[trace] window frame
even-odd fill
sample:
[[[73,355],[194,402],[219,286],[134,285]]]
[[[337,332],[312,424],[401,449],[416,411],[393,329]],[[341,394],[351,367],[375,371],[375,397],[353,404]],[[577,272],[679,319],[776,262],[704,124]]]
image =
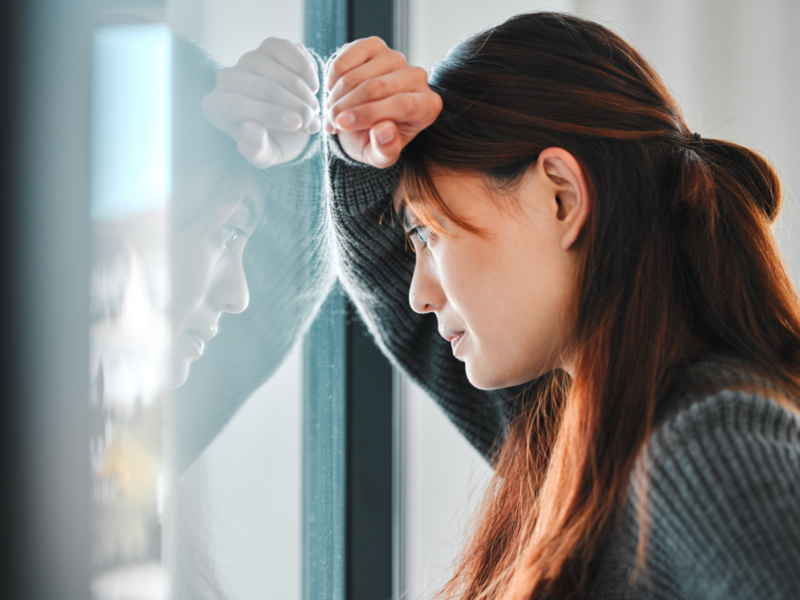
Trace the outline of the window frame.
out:
[[[399,597],[403,590],[402,563],[401,449],[402,403],[400,379],[375,343],[353,305],[338,285],[323,307],[305,340],[304,519],[304,600],[354,600]],[[376,35],[393,47],[405,39],[406,7],[404,0],[306,0],[306,44],[326,58],[345,42]],[[344,370],[323,382],[325,371]]]

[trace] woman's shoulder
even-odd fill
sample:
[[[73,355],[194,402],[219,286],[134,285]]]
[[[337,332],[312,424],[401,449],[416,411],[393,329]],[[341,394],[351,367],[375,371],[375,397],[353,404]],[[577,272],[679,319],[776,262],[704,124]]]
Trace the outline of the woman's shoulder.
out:
[[[684,493],[691,489],[702,490],[705,506],[710,510],[716,509],[713,500],[729,503],[741,502],[743,507],[753,501],[775,500],[788,489],[787,485],[795,486],[793,493],[800,493],[800,405],[789,395],[759,373],[755,366],[737,359],[715,357],[694,363],[682,373],[662,411],[657,416],[654,430],[643,454],[644,463],[655,491],[665,490],[671,485],[681,485]],[[792,503],[800,518],[800,502]]]
[[[649,507],[648,547],[656,553],[656,563],[683,578],[687,589],[704,590],[705,597],[752,598],[770,597],[785,598],[800,589],[800,416],[783,393],[758,377],[752,370],[736,368],[727,373],[727,384],[717,385],[713,392],[701,391],[708,388],[692,385],[657,426],[642,457],[647,473],[647,503]],[[720,382],[718,371],[711,379]]]
[[[679,372],[669,395],[656,415],[654,434],[650,443],[650,452],[670,449],[673,438],[705,438],[713,432],[717,443],[738,443],[751,436],[800,445],[800,402],[763,375],[754,363],[734,357],[715,355],[696,361]]]

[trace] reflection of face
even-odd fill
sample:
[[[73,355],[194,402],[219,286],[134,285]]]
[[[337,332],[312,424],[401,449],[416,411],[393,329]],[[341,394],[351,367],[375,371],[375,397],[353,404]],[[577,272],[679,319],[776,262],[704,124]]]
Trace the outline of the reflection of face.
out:
[[[243,198],[231,213],[230,206],[218,206],[214,214],[203,215],[193,220],[189,225],[176,229],[172,235],[172,294],[170,314],[173,334],[172,351],[172,364],[169,387],[178,387],[186,381],[191,363],[202,355],[206,344],[217,334],[220,317],[224,313],[240,313],[248,306],[249,293],[243,265],[243,253],[246,242],[259,220],[263,205],[263,198],[252,177],[248,175],[245,179]],[[176,181],[174,210],[180,222],[180,214],[188,206],[202,202],[214,187],[218,173],[205,171],[193,173]]]
[[[465,363],[468,378],[477,388],[490,389],[524,383],[558,366],[566,337],[565,307],[573,284],[574,255],[561,250],[559,228],[551,226],[556,217],[543,199],[544,189],[538,177],[529,171],[512,199],[493,197],[480,176],[439,173],[432,174],[435,185],[445,203],[455,214],[483,230],[481,234],[472,233],[441,217],[436,218],[446,233],[437,236],[423,227],[417,235],[413,229],[419,222],[411,209],[406,209],[406,226],[416,250],[416,264],[410,292],[410,305],[417,313],[436,313],[440,333],[452,344],[454,356]],[[518,201],[518,207],[503,204]]]

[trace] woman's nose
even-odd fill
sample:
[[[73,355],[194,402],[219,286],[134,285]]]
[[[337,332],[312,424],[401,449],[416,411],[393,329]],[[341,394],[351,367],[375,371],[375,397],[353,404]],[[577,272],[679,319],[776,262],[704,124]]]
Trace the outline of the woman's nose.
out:
[[[212,308],[221,312],[240,313],[246,309],[249,303],[249,290],[241,258],[221,264],[207,300]]]
[[[434,269],[429,264],[429,259],[422,258],[418,255],[409,292],[409,302],[412,309],[416,312],[422,314],[436,311],[444,304],[445,296],[439,282],[438,277]]]

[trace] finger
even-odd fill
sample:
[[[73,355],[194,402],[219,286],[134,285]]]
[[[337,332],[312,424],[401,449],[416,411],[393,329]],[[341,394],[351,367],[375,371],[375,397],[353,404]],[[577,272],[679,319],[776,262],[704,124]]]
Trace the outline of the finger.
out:
[[[214,123],[214,125],[224,129],[233,125],[238,125],[245,121],[254,121],[269,130],[290,132],[299,130],[303,125],[303,119],[301,115],[291,110],[255,100],[240,94],[224,94],[213,95],[208,101],[213,113],[224,115],[226,128]]]
[[[385,168],[391,166],[398,160],[403,147],[403,142],[398,133],[396,125],[390,121],[384,121],[377,124],[370,129],[370,152],[369,163],[378,168]]]
[[[270,58],[282,65],[300,77],[314,94],[319,90],[319,80],[317,63],[306,48],[301,44],[279,38],[271,37],[263,41],[255,52]]]
[[[422,128],[428,125],[435,120],[430,101],[427,97],[431,94],[415,93],[402,93],[375,102],[367,103],[341,113],[337,116],[334,125],[338,130],[347,131],[359,131],[371,128],[381,121],[387,120],[399,124],[408,124]]]
[[[338,101],[329,102],[326,117],[330,122],[335,123],[337,116],[346,110],[371,102],[377,101],[394,95],[428,89],[427,82],[427,74],[423,68],[407,66],[403,69],[392,71],[384,75],[368,78]],[[358,69],[364,69],[368,65],[364,65]]]
[[[237,148],[240,153],[249,163],[258,168],[267,168],[271,166],[276,162],[275,157],[271,156],[271,149],[267,130],[256,123],[252,122],[244,122],[241,127],[237,143]]]
[[[343,46],[338,55],[330,66],[326,78],[326,88],[330,91],[341,76],[364,63],[370,60],[380,53],[387,51],[387,46],[383,40],[374,36],[369,38],[361,39],[354,41]]]
[[[263,78],[248,72],[236,70],[230,70],[219,78],[223,88],[229,93],[241,94],[251,99],[276,106],[280,106],[300,114],[306,127],[319,120],[319,105],[315,97],[313,105],[311,105],[294,95],[272,80]]]
[[[410,67],[401,53],[395,52],[388,52],[382,54],[342,75],[331,90],[327,100],[330,106],[368,81],[396,72],[404,72],[407,76],[416,71],[416,67]],[[411,78],[414,83],[419,83],[421,79],[417,76]],[[427,84],[427,75],[423,83]]]
[[[237,122],[232,122],[228,115],[221,112],[222,108],[219,98],[219,92],[214,91],[204,96],[201,100],[200,107],[202,113],[211,125],[221,130],[235,140],[238,138],[238,129],[240,124]]]
[[[254,51],[242,56],[234,69],[242,70],[275,82],[292,94],[296,96],[308,104],[313,106],[317,100],[315,94],[303,78],[285,66],[266,56]],[[221,84],[227,74],[218,72],[217,82]]]

